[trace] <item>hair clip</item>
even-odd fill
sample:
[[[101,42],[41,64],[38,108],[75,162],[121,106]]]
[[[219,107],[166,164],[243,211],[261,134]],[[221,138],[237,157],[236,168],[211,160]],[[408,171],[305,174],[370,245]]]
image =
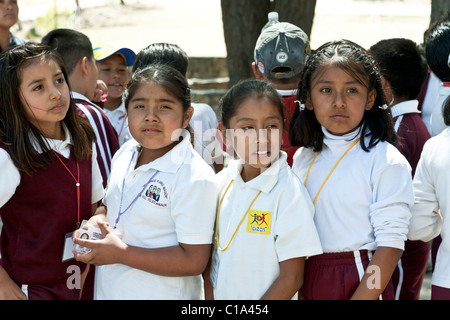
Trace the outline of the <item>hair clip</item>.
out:
[[[305,104],[298,100],[293,101],[299,105],[299,110],[301,111],[305,110]]]
[[[388,109],[388,105],[386,104],[384,104],[381,106],[378,107],[383,110],[387,110]]]

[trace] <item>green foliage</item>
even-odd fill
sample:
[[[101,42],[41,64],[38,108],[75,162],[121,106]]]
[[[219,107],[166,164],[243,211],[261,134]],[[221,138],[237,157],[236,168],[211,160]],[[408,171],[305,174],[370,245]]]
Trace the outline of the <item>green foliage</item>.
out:
[[[26,36],[26,38],[31,40],[39,38],[39,39],[50,31],[57,28],[70,28],[70,24],[73,19],[74,13],[73,11],[68,9],[60,10],[59,11],[57,7],[53,7],[44,15],[37,18],[34,22],[34,26],[30,30]]]

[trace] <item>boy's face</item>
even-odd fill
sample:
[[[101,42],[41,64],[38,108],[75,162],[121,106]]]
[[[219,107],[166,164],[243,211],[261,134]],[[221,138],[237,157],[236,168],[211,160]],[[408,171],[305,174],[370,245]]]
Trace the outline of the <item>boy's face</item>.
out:
[[[109,57],[100,61],[97,61],[98,73],[98,79],[104,81],[108,88],[108,97],[115,98],[121,98],[124,91],[125,91],[128,81],[128,73],[126,64],[124,58],[118,54],[114,54]]]
[[[17,21],[18,19],[18,7],[17,0],[0,0],[0,28],[4,28],[9,30]]]

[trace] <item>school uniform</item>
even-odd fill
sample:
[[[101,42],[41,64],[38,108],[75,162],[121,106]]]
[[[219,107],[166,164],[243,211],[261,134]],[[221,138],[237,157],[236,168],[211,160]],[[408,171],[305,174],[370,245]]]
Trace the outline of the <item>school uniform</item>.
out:
[[[406,158],[410,164],[412,169],[412,176],[414,176],[417,164],[424,144],[430,137],[427,127],[421,117],[418,108],[419,100],[407,100],[399,103],[391,107],[391,111],[394,121],[394,125],[398,138],[397,148]],[[395,293],[395,298],[402,300],[418,300],[420,296],[420,292],[427,267],[430,247],[428,242],[406,240],[405,250],[392,277]]]
[[[103,110],[110,121],[116,132],[118,136],[119,144],[120,146],[130,139],[131,139],[131,135],[129,131],[128,121],[127,114],[123,101],[118,108],[111,110],[104,108]]]
[[[352,295],[364,273],[364,269],[372,254],[379,246],[395,248],[403,250],[410,217],[410,208],[414,200],[412,188],[411,168],[404,156],[392,145],[386,142],[380,142],[368,152],[363,151],[358,141],[350,150],[349,148],[360,135],[359,128],[353,132],[342,136],[334,136],[322,127],[324,135],[324,145],[311,166],[316,153],[310,148],[299,148],[294,157],[293,170],[304,182],[307,176],[306,187],[313,202],[319,190],[323,186],[315,203],[316,212],[314,218],[325,256],[309,259],[306,264],[305,282],[303,292],[308,299],[348,299]],[[340,268],[344,265],[350,281],[346,287],[341,284],[348,281],[343,275],[332,276],[330,269],[327,277],[323,275],[324,269]],[[341,160],[324,185],[323,184],[333,167],[348,149],[347,153]],[[370,139],[366,137],[366,146]]]
[[[284,103],[284,109],[283,113],[284,113],[285,122],[283,136],[283,143],[280,149],[287,153],[287,161],[290,167],[291,165],[292,167],[293,157],[295,153],[299,147],[290,145],[289,138],[289,125],[295,110],[299,106],[295,102],[297,99],[297,89],[289,90],[281,90],[277,89],[277,91],[282,98]]]
[[[220,172],[216,177],[220,192],[221,205],[217,216],[219,247],[223,249],[229,244],[225,250],[219,250],[216,241],[211,266],[211,281],[214,286],[214,299],[260,299],[279,275],[281,262],[293,258],[306,257],[322,253],[321,247],[317,232],[313,221],[314,209],[305,189],[287,164],[287,153],[281,152],[280,158],[261,174],[248,182],[244,182],[241,177],[242,165],[241,160],[231,160],[227,168]],[[244,215],[243,223],[238,225]],[[251,204],[256,195],[256,200]]]
[[[450,299],[450,275],[448,267],[450,264],[448,233],[450,229],[450,221],[445,217],[450,214],[449,204],[448,189],[450,178],[450,173],[448,169],[448,165],[450,157],[450,130],[448,127],[440,134],[428,140],[425,144],[416,172],[413,183],[415,195],[415,201],[412,211],[412,216],[409,229],[408,238],[412,240],[416,240],[429,241],[439,235],[443,238],[437,253],[436,262],[431,280],[432,288],[432,299]],[[442,295],[433,296],[434,289],[438,289]]]
[[[442,85],[442,83],[433,72],[430,71],[428,74],[428,78],[422,89],[421,95],[419,98],[420,103],[419,104],[419,110],[421,110],[421,116],[423,120],[426,125],[430,135],[432,131],[431,128],[431,115],[433,111],[438,105],[439,93],[439,89]]]
[[[89,159],[78,162],[80,190],[80,204],[78,217],[78,202],[76,182],[56,156],[49,165],[29,175],[18,171],[14,165],[8,153],[8,146],[0,142],[0,165],[4,171],[0,183],[0,214],[4,224],[0,239],[1,258],[0,263],[12,279],[21,287],[28,288],[28,299],[79,299],[79,290],[69,288],[66,282],[72,273],[68,273],[68,266],[78,265],[82,273],[86,265],[72,259],[62,263],[65,235],[77,229],[77,222],[90,218],[92,214],[91,204],[100,200],[103,194],[102,182],[98,166],[95,161]],[[69,170],[77,177],[78,173],[77,164],[71,151],[72,144],[69,132],[66,128],[66,137],[65,141],[48,139],[51,148],[56,151]],[[34,146],[39,153],[39,146]]]
[[[129,245],[147,248],[155,248],[175,246],[181,243],[195,245],[212,243],[217,193],[214,181],[214,172],[193,148],[190,142],[190,134],[184,129],[181,142],[163,156],[149,163],[135,169],[140,145],[133,139],[125,143],[113,158],[110,180],[103,200],[108,209],[107,219],[111,227],[118,226],[114,230],[123,241]],[[203,284],[201,275],[172,277],[166,277],[139,270],[123,264],[112,264],[99,267],[97,271],[96,286],[96,299],[203,299]],[[129,209],[119,216],[119,210]]]
[[[103,186],[106,187],[111,168],[111,160],[116,151],[119,149],[119,142],[117,134],[103,110],[97,106],[84,96],[76,92],[71,91],[72,101],[76,107],[77,114],[89,120],[97,138],[96,144],[97,152],[97,160],[103,179]]]
[[[223,153],[221,144],[216,137],[218,129],[218,124],[217,117],[212,107],[207,104],[201,103],[192,103],[192,107],[194,108],[194,112],[189,124],[193,130],[194,144],[194,148],[210,166],[214,169],[214,163],[223,163]]]
[[[443,131],[448,126],[445,125],[442,112],[445,104],[445,102],[450,95],[450,88],[447,83],[442,83],[438,90],[439,95],[434,109],[433,110],[430,117],[430,128],[431,132],[430,133],[432,137],[437,135]]]

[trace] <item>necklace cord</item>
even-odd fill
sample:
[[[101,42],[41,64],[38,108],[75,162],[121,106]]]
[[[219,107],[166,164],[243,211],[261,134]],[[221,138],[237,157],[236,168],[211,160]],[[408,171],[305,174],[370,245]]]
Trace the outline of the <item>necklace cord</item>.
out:
[[[217,246],[220,251],[223,251],[227,250],[230,244],[234,238],[242,223],[244,219],[261,192],[261,190],[259,191],[253,200],[241,219],[238,225],[227,244],[224,248],[220,248],[218,229],[219,231],[219,214],[221,205],[226,193],[233,182],[235,180],[231,180],[224,192],[220,200],[217,211],[216,220],[216,227],[215,238]]]
[[[337,161],[328,175],[322,184],[317,193],[314,199],[313,205],[315,205],[317,199],[319,194],[327,181],[331,175],[334,171],[337,166],[344,157],[353,147],[360,139],[359,137],[358,139],[356,139]],[[305,187],[309,176],[309,174],[313,164],[315,161],[319,153],[320,152],[317,152],[312,161],[308,169],[304,184]]]

